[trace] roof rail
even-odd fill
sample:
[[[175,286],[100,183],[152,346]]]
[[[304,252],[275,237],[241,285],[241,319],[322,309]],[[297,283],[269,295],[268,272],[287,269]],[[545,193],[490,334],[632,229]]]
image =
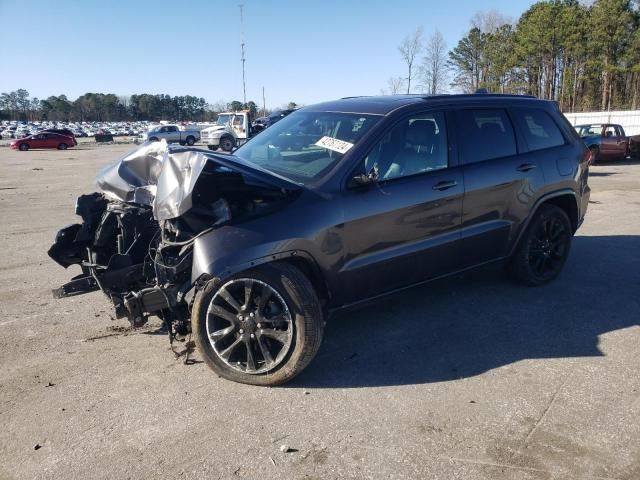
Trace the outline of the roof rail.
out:
[[[454,98],[459,97],[467,97],[472,98],[480,96],[496,97],[503,98],[501,97],[512,98],[529,98],[536,99],[537,97],[533,95],[515,94],[503,94],[495,93],[479,92],[470,94],[443,94],[423,96],[422,99],[426,100],[443,97],[450,97]]]

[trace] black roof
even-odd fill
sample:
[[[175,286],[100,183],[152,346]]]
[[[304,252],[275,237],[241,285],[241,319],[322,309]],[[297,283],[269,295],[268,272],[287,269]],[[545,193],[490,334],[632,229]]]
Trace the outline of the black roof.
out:
[[[385,115],[397,109],[408,105],[424,103],[441,103],[446,104],[472,100],[477,101],[502,99],[525,100],[529,101],[534,100],[539,101],[536,97],[523,95],[479,94],[430,95],[418,94],[406,94],[402,95],[372,96],[365,96],[347,97],[337,100],[311,105],[304,108],[307,110],[364,113],[370,114]]]

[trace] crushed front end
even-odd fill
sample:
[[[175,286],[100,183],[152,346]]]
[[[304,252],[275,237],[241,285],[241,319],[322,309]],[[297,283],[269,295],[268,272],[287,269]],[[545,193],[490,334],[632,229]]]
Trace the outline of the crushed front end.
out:
[[[133,327],[143,326],[152,314],[161,318],[170,333],[187,333],[190,328],[190,306],[199,282],[207,278],[192,280],[192,262],[195,239],[221,226],[266,213],[288,199],[289,192],[253,179],[236,170],[225,160],[216,161],[216,155],[193,148],[170,147],[163,141],[143,145],[100,172],[96,181],[103,192],[83,195],[77,199],[76,212],[83,222],[68,226],[59,231],[47,254],[64,268],[78,264],[82,271],[69,282],[53,291],[55,297],[60,298],[101,290],[112,301],[118,318],[127,318]]]

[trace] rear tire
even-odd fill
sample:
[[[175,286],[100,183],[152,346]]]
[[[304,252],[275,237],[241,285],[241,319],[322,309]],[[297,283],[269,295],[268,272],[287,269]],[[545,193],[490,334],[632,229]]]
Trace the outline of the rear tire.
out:
[[[60,143],[57,148],[60,150],[66,150],[68,148],[67,144],[63,143]]]
[[[29,145],[24,143],[23,143],[19,145],[19,150],[21,151],[25,151],[29,150]]]
[[[515,252],[507,265],[507,269],[512,279],[528,286],[539,286],[549,283],[559,275],[569,255],[573,232],[569,218],[564,210],[554,205],[547,204],[540,207],[531,221],[519,242]]]
[[[237,274],[223,283],[216,279],[210,280],[196,297],[192,314],[192,329],[196,344],[208,366],[221,377],[240,383],[264,386],[279,385],[292,379],[302,371],[315,356],[321,344],[323,333],[323,315],[319,300],[309,280],[297,268],[285,263],[271,263]],[[232,302],[226,302],[230,295]]]

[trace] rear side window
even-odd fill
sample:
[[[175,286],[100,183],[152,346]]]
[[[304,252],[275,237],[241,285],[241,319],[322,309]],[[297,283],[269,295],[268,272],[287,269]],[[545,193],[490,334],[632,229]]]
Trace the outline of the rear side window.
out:
[[[515,155],[517,152],[514,131],[506,111],[497,109],[487,110],[462,110],[457,113],[458,135],[462,160],[466,164],[478,162]]]
[[[565,144],[565,140],[558,127],[549,114],[543,110],[537,109],[513,108],[514,119],[524,136],[530,151],[538,150],[560,146]]]

